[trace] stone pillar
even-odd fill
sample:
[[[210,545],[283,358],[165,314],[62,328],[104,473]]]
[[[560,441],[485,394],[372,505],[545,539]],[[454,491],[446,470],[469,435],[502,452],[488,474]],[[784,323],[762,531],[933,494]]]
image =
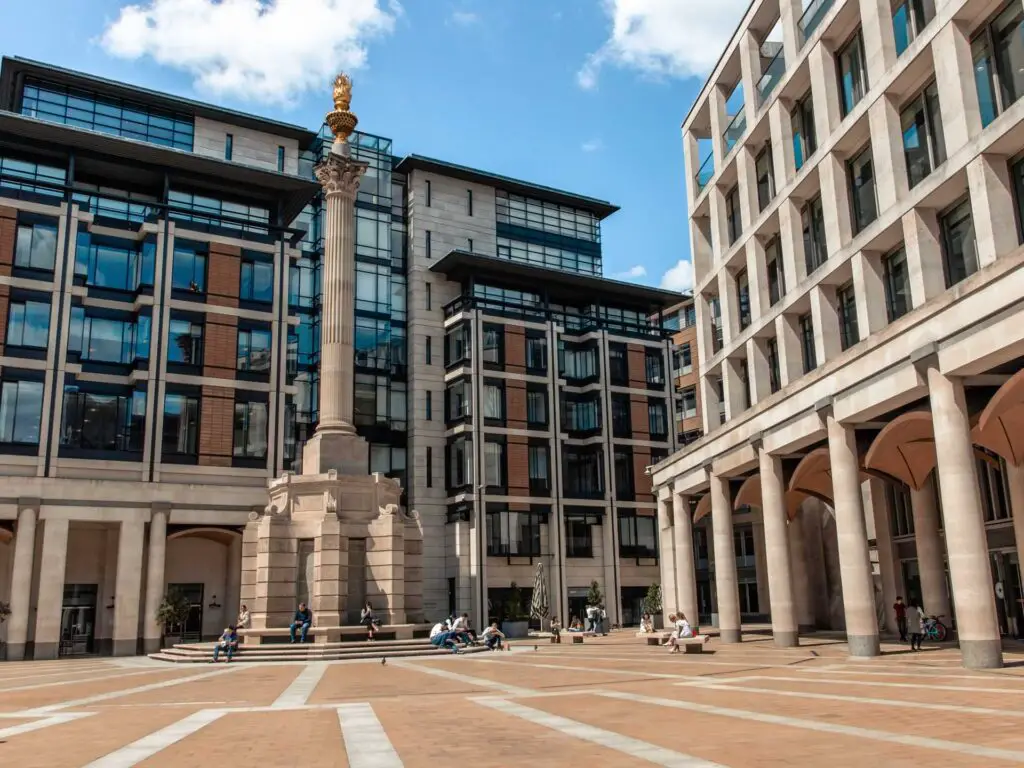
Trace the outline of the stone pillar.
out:
[[[736,643],[741,641],[741,627],[734,541],[733,511],[728,479],[711,473],[710,480],[712,503],[712,521],[715,556],[715,575],[718,609],[720,639],[724,643]]]
[[[323,474],[334,468],[340,475],[366,476],[368,470],[368,447],[365,441],[357,436],[353,424],[355,267],[354,203],[360,180],[368,165],[349,156],[348,145],[343,141],[336,141],[329,156],[315,167],[315,173],[324,190],[326,208],[322,276],[322,292],[319,406],[320,418],[316,433],[305,445],[303,453],[303,475]]]
[[[38,501],[31,505],[19,501],[19,509],[14,547],[13,566],[10,594],[11,613],[7,623],[7,659],[11,661],[24,660],[31,609],[31,588],[34,566],[35,545],[38,510]]]
[[[772,627],[775,644],[781,647],[790,647],[798,645],[798,625],[793,586],[793,577],[787,532],[787,516],[784,498],[783,473],[781,459],[770,454],[761,446],[759,453],[762,510],[768,578],[771,584],[770,594]]]
[[[382,513],[369,526],[368,531],[373,544],[366,552],[367,596],[375,611],[383,608],[382,615],[387,617],[387,624],[406,624],[405,589],[405,528],[402,516],[396,513]],[[358,606],[348,606],[351,612]]]
[[[693,523],[688,497],[673,493],[673,508],[674,528],[673,535],[676,563],[676,602],[673,609],[683,612],[692,624],[698,624],[699,608],[697,593],[695,558],[693,542]]]
[[[752,523],[752,529],[754,548],[756,588],[758,603],[758,613],[768,615],[772,611],[767,560],[765,526],[761,520],[755,519]]]
[[[44,522],[39,584],[37,602],[36,628],[34,642],[34,660],[57,659],[59,650],[60,628],[69,526],[69,521],[65,519],[49,519]]]
[[[872,479],[867,483],[875,529],[875,538],[877,547],[885,616],[885,629],[890,632],[898,632],[893,607],[896,597],[902,595],[901,581],[898,562],[892,538],[892,523],[891,510],[885,488],[885,481]]]
[[[999,668],[1003,663],[1000,635],[987,542],[976,472],[974,451],[970,436],[969,414],[962,382],[949,378],[932,366],[927,373],[936,449],[939,488],[942,499],[943,526],[947,540],[955,543],[947,553],[956,609],[957,632],[964,666],[970,668]]]
[[[132,656],[137,653],[139,632],[139,608],[141,593],[143,550],[145,526],[144,519],[121,522],[119,534],[114,605],[113,647],[112,651],[114,656]]]
[[[832,476],[839,559],[848,645],[852,656],[878,656],[880,650],[879,633],[866,525],[862,505],[860,471],[854,429],[841,425],[831,413],[826,417]]]
[[[224,602],[225,608],[225,624],[234,624],[240,611],[241,597],[242,549],[242,536],[236,536],[231,539],[228,549],[226,581],[226,593]]]
[[[943,542],[939,530],[939,515],[933,482],[930,477],[925,482],[921,490],[909,489],[913,514],[915,543],[922,593],[919,597],[927,614],[950,616],[950,609],[945,574],[945,563]]]
[[[668,496],[671,492],[671,486],[659,490],[658,496],[659,570],[662,596],[662,616],[667,627],[667,616],[674,611],[678,601],[677,595],[676,556],[674,545],[674,528],[678,523],[675,518],[672,500]]]
[[[799,633],[809,633],[815,631],[816,625],[811,599],[809,575],[804,536],[803,513],[801,509],[789,523],[788,534],[791,562],[791,575],[794,588],[794,601]]]
[[[257,522],[251,523],[256,531],[256,559],[254,594],[251,609],[252,625],[254,629],[285,627],[289,625],[296,607],[296,587],[298,572],[298,540],[289,534],[288,523],[277,514],[266,514]],[[332,554],[341,555],[336,548]],[[314,609],[314,621],[318,619]]]
[[[316,626],[332,627],[344,624],[347,611],[360,610],[347,604],[348,588],[348,538],[343,535],[342,524],[335,514],[327,514],[320,523],[320,531],[314,542],[313,561],[313,580],[310,585],[310,605]],[[303,567],[296,550],[296,569]],[[281,584],[279,588],[287,592],[287,584]],[[366,551],[367,566],[371,552]],[[373,537],[367,537],[368,544]],[[293,602],[299,598],[291,597]]]
[[[1023,577],[1024,575],[1024,466],[1015,466],[1006,461],[1005,466],[1010,507],[1011,507],[1018,561]],[[1024,604],[1019,604],[1012,607],[1017,611],[1018,617],[1024,614]],[[1024,635],[1024,627],[1018,626],[1018,636]],[[1023,620],[1018,618],[1018,624]]]
[[[145,599],[143,623],[144,653],[152,653],[160,650],[162,640],[163,628],[157,620],[156,614],[164,595],[165,587],[166,535],[169,511],[168,507],[154,505],[151,516],[149,534]]]

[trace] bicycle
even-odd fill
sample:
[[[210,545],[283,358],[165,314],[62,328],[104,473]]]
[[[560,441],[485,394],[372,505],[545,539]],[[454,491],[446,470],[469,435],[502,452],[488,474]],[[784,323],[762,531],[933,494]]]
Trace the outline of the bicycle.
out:
[[[941,621],[944,615],[926,617],[922,622],[922,633],[924,639],[937,642],[942,642],[946,640],[948,632],[947,628]]]

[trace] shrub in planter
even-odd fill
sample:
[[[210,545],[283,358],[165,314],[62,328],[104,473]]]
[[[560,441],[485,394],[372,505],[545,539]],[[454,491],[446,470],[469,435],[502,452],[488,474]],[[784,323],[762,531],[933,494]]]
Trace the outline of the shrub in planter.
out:
[[[651,584],[643,601],[643,612],[651,615],[655,629],[661,629],[663,626],[663,618],[662,613],[663,609],[661,589],[658,583]]]
[[[183,633],[184,625],[188,618],[191,608],[190,603],[186,596],[175,589],[166,594],[156,612],[156,620],[163,629],[165,642],[172,645],[176,642],[180,642]],[[177,635],[174,634],[177,629]]]

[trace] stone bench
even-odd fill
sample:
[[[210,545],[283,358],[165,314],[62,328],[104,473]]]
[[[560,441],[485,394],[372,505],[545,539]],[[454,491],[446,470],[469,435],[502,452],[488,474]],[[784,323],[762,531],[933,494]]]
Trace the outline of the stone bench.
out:
[[[361,625],[349,626],[311,626],[307,632],[307,644],[338,643],[348,641],[364,641],[367,636],[367,628]],[[245,646],[288,643],[290,639],[290,627],[276,627],[274,628],[251,628],[238,631],[241,642]],[[424,624],[403,624],[401,625],[381,625],[375,635],[379,640],[409,640],[429,637],[429,633],[432,625]]]
[[[687,638],[681,638],[677,640],[677,645],[683,647],[685,653],[702,653],[704,646],[708,640],[708,636],[697,635]],[[666,644],[671,637],[671,633],[656,633],[645,637],[647,646],[660,646]]]

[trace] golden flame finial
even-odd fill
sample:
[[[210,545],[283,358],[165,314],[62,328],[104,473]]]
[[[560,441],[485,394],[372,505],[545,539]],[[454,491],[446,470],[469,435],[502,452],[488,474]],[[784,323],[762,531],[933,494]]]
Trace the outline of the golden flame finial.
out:
[[[333,94],[334,110],[326,114],[326,121],[337,141],[344,143],[354,130],[358,122],[357,116],[350,111],[352,94],[352,82],[350,77],[343,73],[339,73],[336,77],[333,84]]]

